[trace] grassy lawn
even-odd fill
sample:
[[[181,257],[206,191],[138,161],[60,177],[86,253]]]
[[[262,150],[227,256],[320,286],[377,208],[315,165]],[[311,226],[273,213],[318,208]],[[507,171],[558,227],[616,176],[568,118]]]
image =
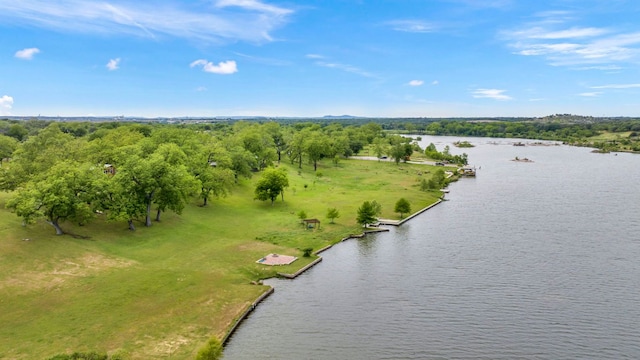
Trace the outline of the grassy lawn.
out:
[[[605,131],[596,136],[591,137],[587,138],[592,141],[608,141],[626,139],[630,137],[631,132],[607,132]]]
[[[263,286],[251,285],[252,281],[274,276],[276,272],[292,273],[314,259],[302,257],[302,250],[309,247],[318,249],[362,230],[355,222],[357,208],[366,200],[377,200],[383,207],[382,218],[399,219],[392,209],[400,197],[406,197],[415,211],[436,201],[440,192],[419,192],[419,181],[438,168],[430,166],[371,161],[342,160],[337,167],[328,161],[320,163],[317,175],[308,164],[301,171],[283,162],[288,171],[290,184],[285,193],[283,202],[279,199],[273,204],[253,200],[254,183],[259,176],[241,182],[229,197],[211,200],[209,207],[201,207],[196,199],[180,216],[166,212],[160,222],[147,229],[137,222],[137,232],[128,232],[126,223],[109,223],[100,218],[83,227],[63,223],[63,230],[89,237],[55,236],[53,228],[43,223],[23,227],[19,218],[3,208],[8,195],[0,192],[0,348],[0,359],[39,359],[71,351],[125,352],[132,359],[192,359],[200,347],[212,336],[222,337],[235,318],[257,297],[267,289]],[[276,268],[254,263],[258,259],[271,252],[301,257],[293,264]],[[302,210],[323,222],[318,230],[305,230],[296,214]],[[325,217],[327,208],[336,207],[342,215],[332,225]]]

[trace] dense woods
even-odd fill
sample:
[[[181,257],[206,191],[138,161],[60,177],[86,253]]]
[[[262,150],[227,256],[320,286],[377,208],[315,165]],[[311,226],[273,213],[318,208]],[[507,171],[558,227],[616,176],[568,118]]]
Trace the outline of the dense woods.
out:
[[[256,199],[274,201],[280,195],[284,201],[284,190],[288,185],[287,174],[272,167],[285,160],[298,167],[311,166],[315,170],[319,161],[327,157],[337,164],[339,159],[358,154],[364,147],[376,142],[377,152],[390,155],[401,148],[396,160],[406,160],[415,147],[408,138],[384,134],[380,125],[372,123],[356,126],[333,124],[300,123],[284,125],[274,122],[236,122],[232,124],[205,124],[181,125],[122,123],[67,123],[30,121],[22,122],[3,121],[0,126],[3,163],[0,173],[0,190],[13,192],[6,206],[20,216],[26,225],[41,218],[54,228],[57,234],[63,234],[62,222],[68,221],[82,225],[89,222],[99,214],[114,222],[126,222],[132,231],[139,224],[151,227],[154,221],[161,221],[162,212],[170,211],[179,214],[194,197],[200,197],[202,206],[208,206],[211,199],[226,195],[240,178],[247,178],[258,172],[262,173],[255,192]]]

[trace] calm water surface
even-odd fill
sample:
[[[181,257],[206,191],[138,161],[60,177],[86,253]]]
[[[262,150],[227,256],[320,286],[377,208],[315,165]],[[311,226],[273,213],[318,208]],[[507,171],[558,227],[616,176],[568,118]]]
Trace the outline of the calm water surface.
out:
[[[226,347],[224,359],[640,359],[640,155],[622,154],[592,154],[589,149],[564,146],[513,146],[514,139],[469,138],[476,147],[467,149],[450,148],[453,153],[468,152],[471,163],[479,167],[477,178],[460,180],[450,186],[448,200],[391,232],[345,242],[323,253],[324,261],[294,281],[270,280],[276,291],[244,322]],[[459,139],[447,137],[423,137],[422,147],[433,141],[439,149]],[[533,163],[510,162],[515,156],[532,159]]]

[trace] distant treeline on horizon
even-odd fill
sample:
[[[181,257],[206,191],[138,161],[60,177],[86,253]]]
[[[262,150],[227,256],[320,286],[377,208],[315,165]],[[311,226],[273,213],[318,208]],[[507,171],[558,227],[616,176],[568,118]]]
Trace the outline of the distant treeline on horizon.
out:
[[[365,122],[384,123],[412,123],[417,124],[448,121],[465,122],[548,122],[587,123],[640,120],[640,117],[620,116],[589,116],[569,114],[555,114],[542,117],[502,117],[498,116],[492,117],[370,117],[346,115],[333,116],[329,115],[318,117],[240,116],[224,116],[200,117],[196,116],[174,117],[98,116],[3,116],[2,120],[27,121],[31,120],[53,122],[145,122],[178,123],[221,122],[252,121],[262,122],[267,121],[274,121],[283,123],[298,122],[322,122],[357,124]]]
[[[59,124],[60,130],[78,137],[93,133],[102,128],[114,128],[126,124],[139,124],[146,127],[165,126],[188,127],[203,131],[214,131],[223,130],[242,122],[263,124],[276,123],[298,129],[311,125],[329,127],[335,124],[347,127],[357,127],[374,124],[386,132],[420,135],[462,136],[508,138],[522,138],[561,141],[573,145],[595,147],[604,152],[611,151],[625,151],[640,152],[640,117],[598,117],[567,114],[555,114],[550,116],[530,118],[515,117],[441,118],[372,118],[346,115],[315,118],[254,117],[210,118],[139,118],[119,116],[115,117],[6,117],[0,120],[0,134],[12,137],[19,141],[36,134],[42,129],[53,123]],[[611,136],[606,133],[615,134]]]

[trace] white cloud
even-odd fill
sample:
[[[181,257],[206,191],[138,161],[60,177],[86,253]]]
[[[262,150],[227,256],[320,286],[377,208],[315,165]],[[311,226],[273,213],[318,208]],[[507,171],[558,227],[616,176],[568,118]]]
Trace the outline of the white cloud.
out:
[[[542,55],[557,54],[570,54],[579,50],[582,46],[578,44],[566,43],[561,43],[559,44],[540,44],[532,45],[523,50],[517,53],[521,55],[530,56]]]
[[[435,80],[431,82],[431,85],[435,85],[434,86],[439,84],[439,81],[437,80]]]
[[[601,92],[586,92],[584,93],[577,94],[580,96],[585,97],[597,97],[603,93]]]
[[[13,97],[7,95],[3,95],[5,96],[0,97],[0,114],[4,115],[8,115],[10,111],[12,108],[14,101]]]
[[[217,65],[204,59],[198,59],[200,60],[193,61],[190,65],[190,67],[202,66],[203,71],[218,74],[232,74],[238,71],[236,62],[232,60],[227,61],[223,61],[217,64]]]
[[[196,91],[199,92],[203,92],[208,90],[207,88],[203,86],[200,86],[196,88]]]
[[[623,67],[616,65],[597,65],[593,66],[586,66],[573,68],[576,70],[601,70],[611,72],[618,72],[618,71],[623,69]]]
[[[586,28],[575,27],[559,30],[554,30],[546,28],[542,26],[535,26],[514,32],[511,34],[521,38],[536,39],[569,39],[590,37],[594,37],[606,34],[610,30],[590,27]]]
[[[279,58],[264,57],[247,54],[235,51],[232,53],[248,60],[253,63],[257,63],[262,64],[273,66],[291,66],[292,62],[288,60],[279,59]]]
[[[316,60],[314,63],[315,65],[328,68],[335,69],[359,75],[364,77],[373,78],[377,78],[377,76],[373,74],[355,66],[348,64],[339,63],[335,62],[325,61],[326,57],[322,55],[316,54],[308,54],[304,56],[309,59]]]
[[[640,32],[622,32],[612,28],[574,26],[569,23],[578,21],[571,17],[571,13],[562,12],[558,13],[546,13],[539,16],[535,22],[522,25],[519,29],[502,32],[502,36],[508,42],[509,46],[515,49],[515,53],[524,56],[544,56],[551,65],[560,66],[587,66],[593,70],[599,65],[604,69],[616,63],[626,62],[635,64],[640,61]]]
[[[336,69],[366,77],[375,78],[373,77],[377,77],[366,71],[354,66],[347,64],[336,63],[320,61],[314,63],[319,66]]]
[[[29,27],[38,27],[64,32],[88,34],[111,34],[142,37],[155,39],[160,36],[167,36],[209,42],[238,41],[264,42],[272,40],[271,32],[287,23],[288,17],[294,11],[286,8],[267,4],[257,0],[219,0],[212,6],[210,2],[153,2],[114,0],[108,2],[79,0],[32,0],[28,1],[0,1],[0,21],[3,25],[12,24]]]
[[[420,33],[427,33],[435,31],[435,26],[432,24],[424,21],[418,20],[395,20],[395,21],[386,22],[393,30],[405,32]]]
[[[265,4],[259,1],[253,0],[219,0],[216,2],[216,6],[221,8],[228,7],[238,7],[253,11],[273,14],[282,16],[292,13],[292,10],[286,9],[271,5]]]
[[[424,84],[424,81],[420,80],[411,80],[408,84],[408,85],[413,86],[420,86]]]
[[[590,88],[595,89],[623,89],[636,88],[640,88],[640,83],[634,83],[630,84],[613,84],[597,86],[593,86]]]
[[[491,89],[477,89],[473,91],[472,96],[475,98],[488,98],[496,100],[502,100],[500,101],[510,100],[513,98],[509,96],[504,94],[503,93],[507,90]]]
[[[41,51],[37,48],[26,48],[21,50],[20,50],[15,53],[15,57],[20,59],[27,60],[31,60],[35,54],[36,55],[37,54]]]
[[[113,71],[119,69],[119,65],[121,60],[120,58],[116,58],[114,59],[110,59],[106,66],[108,70]]]

